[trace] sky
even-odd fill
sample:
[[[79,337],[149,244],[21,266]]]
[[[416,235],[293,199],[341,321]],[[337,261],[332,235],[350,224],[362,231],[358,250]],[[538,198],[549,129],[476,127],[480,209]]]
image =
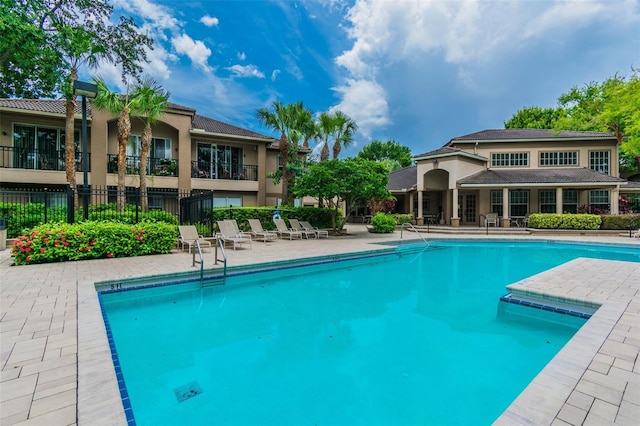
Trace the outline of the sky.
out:
[[[392,140],[409,147],[414,155],[437,149],[455,137],[487,129],[501,128],[514,113],[527,106],[556,107],[558,97],[573,87],[606,80],[616,74],[628,77],[640,64],[640,0],[580,0],[564,1],[542,0],[464,0],[458,1],[394,0],[222,1],[212,0],[111,0],[115,13],[132,16],[141,28],[154,38],[154,48],[149,54],[150,63],[144,65],[144,76],[151,77],[171,93],[170,101],[196,109],[198,114],[278,138],[273,130],[263,127],[256,118],[256,111],[279,101],[287,104],[301,101],[315,113],[340,110],[359,125],[352,144],[342,150],[341,158],[354,156],[372,140]],[[107,81],[112,90],[124,92],[118,68],[102,63],[97,69],[85,70],[85,77],[99,75]]]

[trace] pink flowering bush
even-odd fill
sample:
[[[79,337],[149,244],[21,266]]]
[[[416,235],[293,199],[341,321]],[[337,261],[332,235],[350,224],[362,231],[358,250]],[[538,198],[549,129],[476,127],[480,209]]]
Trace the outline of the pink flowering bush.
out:
[[[86,222],[75,224],[58,223],[41,225],[34,228],[28,233],[18,236],[15,240],[11,250],[15,265],[56,262],[111,257],[127,257],[170,252],[176,242],[177,229],[175,225],[159,222],[143,222],[133,225],[104,221],[99,222]]]

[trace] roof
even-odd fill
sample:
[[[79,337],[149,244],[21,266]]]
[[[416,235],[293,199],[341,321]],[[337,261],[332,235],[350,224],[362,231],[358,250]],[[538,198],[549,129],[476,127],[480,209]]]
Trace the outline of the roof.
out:
[[[540,140],[587,139],[615,139],[614,133],[598,132],[563,131],[543,129],[489,129],[461,136],[451,139],[448,145],[458,142],[470,143],[477,142],[510,142]]]
[[[445,146],[438,149],[414,156],[413,159],[418,160],[447,157],[452,156],[463,156],[471,158],[482,161],[488,161],[488,159],[484,157],[456,148],[448,146]]]
[[[387,185],[387,189],[391,192],[395,192],[404,191],[411,189],[415,187],[417,182],[417,166],[409,166],[404,168],[394,171],[389,174],[389,181]]]
[[[210,118],[196,114],[192,121],[192,130],[199,129],[212,133],[253,138],[256,138],[273,140],[272,137],[264,135],[226,123]]]
[[[6,108],[30,111],[44,113],[66,115],[66,100],[62,99],[51,100],[43,99],[18,99],[0,98],[0,108]],[[82,114],[82,106],[81,102],[77,102],[75,108],[75,114]],[[91,109],[90,102],[87,106],[87,113],[90,114]]]
[[[591,169],[583,168],[545,168],[543,169],[493,169],[485,170],[460,179],[456,182],[462,186],[505,186],[522,185],[569,184],[575,184],[581,186],[585,184],[604,184],[615,185],[627,182],[623,179],[600,173]]]

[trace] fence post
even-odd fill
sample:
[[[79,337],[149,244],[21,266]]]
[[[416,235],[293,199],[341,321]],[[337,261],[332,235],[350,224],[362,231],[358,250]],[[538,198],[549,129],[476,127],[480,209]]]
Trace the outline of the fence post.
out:
[[[70,225],[74,223],[75,210],[74,201],[74,194],[73,190],[70,185],[67,185],[67,221]]]
[[[47,219],[48,199],[48,190],[45,186],[44,191],[44,222],[45,224],[49,221]]]

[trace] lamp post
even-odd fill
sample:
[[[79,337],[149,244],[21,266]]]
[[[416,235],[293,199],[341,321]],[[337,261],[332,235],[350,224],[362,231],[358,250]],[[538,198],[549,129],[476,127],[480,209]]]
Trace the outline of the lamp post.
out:
[[[87,108],[86,101],[87,97],[92,98],[96,98],[98,89],[95,84],[74,80],[73,86],[74,90],[74,95],[82,97],[82,154],[83,176],[83,210],[84,220],[88,219],[89,194],[88,187],[88,155],[87,132]]]

